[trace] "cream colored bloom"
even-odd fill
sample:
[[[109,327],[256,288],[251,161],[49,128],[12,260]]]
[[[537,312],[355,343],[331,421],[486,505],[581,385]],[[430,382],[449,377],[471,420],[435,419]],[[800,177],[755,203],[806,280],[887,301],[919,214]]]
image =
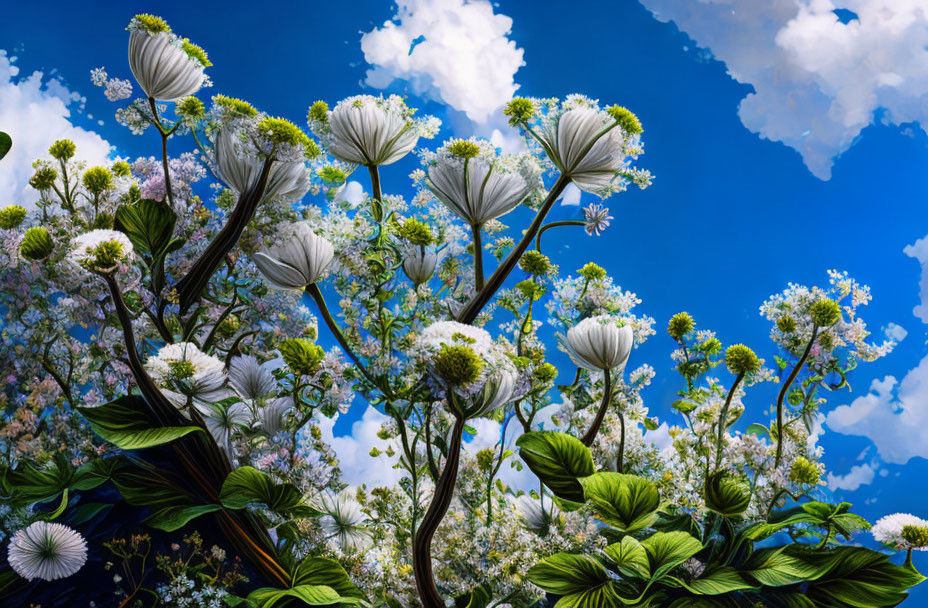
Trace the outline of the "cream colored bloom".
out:
[[[142,27],[135,18],[130,25],[130,35],[128,56],[130,69],[147,97],[163,101],[173,101],[194,94],[204,83],[206,66],[198,59],[184,50],[184,41],[169,31],[152,32]]]
[[[296,222],[283,231],[279,244],[264,252],[254,253],[252,259],[262,274],[271,284],[283,289],[302,289],[324,277],[334,256],[333,246],[324,238],[315,234],[306,222]]]
[[[46,581],[51,581],[71,576],[81,569],[87,559],[87,546],[83,537],[77,532],[61,524],[44,521],[36,521],[26,528],[18,531],[13,535],[8,548],[8,561],[13,570],[22,577],[30,581],[37,578]]]
[[[619,326],[616,319],[607,314],[585,319],[567,331],[566,340],[561,336],[561,342],[573,362],[580,367],[593,371],[611,370],[622,367],[626,364],[633,344],[634,336],[631,326],[625,325]]]

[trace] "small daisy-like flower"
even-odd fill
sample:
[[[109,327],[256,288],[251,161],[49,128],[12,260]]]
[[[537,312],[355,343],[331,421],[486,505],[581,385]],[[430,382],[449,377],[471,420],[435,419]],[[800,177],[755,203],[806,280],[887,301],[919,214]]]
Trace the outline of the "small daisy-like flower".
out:
[[[329,541],[344,551],[350,551],[363,548],[369,544],[371,539],[366,529],[367,519],[358,503],[349,491],[345,490],[336,495],[329,495],[322,498],[321,503],[321,510],[327,514],[320,518],[319,522],[324,534]]]
[[[116,230],[96,229],[80,235],[72,241],[69,259],[84,269],[97,272],[111,269],[120,263],[128,261],[133,256],[133,247],[131,242],[125,234]]]
[[[85,540],[79,533],[61,524],[44,521],[37,521],[26,528],[16,532],[11,539],[8,550],[8,560],[13,570],[22,577],[30,581],[37,579],[51,581],[71,576],[82,568],[87,559],[87,548]]]
[[[876,522],[871,528],[871,532],[875,540],[884,544],[892,546],[899,550],[905,550],[909,549],[923,551],[928,550],[928,520],[906,513],[898,513],[885,516]]]
[[[598,236],[609,226],[613,216],[609,215],[609,208],[601,204],[595,203],[584,208],[585,220],[586,225],[585,229],[588,235],[593,235]]]

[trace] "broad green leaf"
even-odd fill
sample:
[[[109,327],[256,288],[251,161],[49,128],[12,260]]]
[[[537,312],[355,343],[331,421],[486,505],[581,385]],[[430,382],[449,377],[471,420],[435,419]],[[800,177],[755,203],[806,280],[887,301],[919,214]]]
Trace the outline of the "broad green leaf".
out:
[[[303,585],[322,585],[332,588],[342,597],[366,600],[365,595],[354,584],[343,567],[334,559],[322,557],[306,557],[293,570],[292,584],[296,586]]]
[[[113,503],[104,503],[92,502],[77,505],[72,509],[67,518],[68,522],[75,525],[84,523],[91,520],[98,514],[113,507]]]
[[[121,471],[113,476],[113,484],[128,503],[137,506],[165,507],[169,506],[194,504],[191,498],[178,482],[159,470],[137,468],[129,471]]]
[[[12,139],[7,133],[0,131],[0,159],[4,158],[11,148],[12,146]]]
[[[721,567],[713,570],[707,570],[696,579],[688,582],[684,582],[683,586],[689,591],[698,595],[721,595],[744,590],[755,589],[754,585],[746,581],[737,571],[729,567]]]
[[[684,532],[658,532],[640,542],[647,552],[650,564],[651,580],[657,581],[674,568],[687,560],[700,551],[703,547],[700,541]]]
[[[121,460],[117,458],[98,459],[77,468],[73,466],[65,453],[59,451],[45,467],[39,467],[28,461],[22,462],[16,469],[2,468],[3,476],[3,486],[11,495],[6,500],[10,506],[21,506],[53,500],[66,490],[86,490],[96,488],[107,480]]]
[[[600,562],[587,555],[579,555],[563,553],[558,553],[542,560],[528,571],[527,576],[530,581],[547,592],[564,596],[580,593],[597,588],[607,583],[611,580],[607,572]]]
[[[311,606],[325,606],[340,603],[345,603],[346,598],[342,598],[336,591],[329,587],[321,585],[301,585],[289,589],[261,588],[255,590],[250,593],[247,599],[263,608],[271,608],[284,598],[296,598]],[[352,603],[353,599],[347,602]]]
[[[714,597],[685,597],[677,599],[670,604],[667,608],[741,608],[735,600],[722,597],[718,598]]]
[[[727,472],[719,471],[709,475],[704,488],[704,496],[707,508],[726,517],[734,517],[739,515],[747,509],[751,500],[751,492],[747,485]]]
[[[596,471],[590,450],[579,440],[567,434],[553,431],[536,431],[524,434],[517,441],[520,451],[520,457],[539,478],[556,496],[569,501],[580,503],[584,502],[584,494],[579,479],[590,476]]]
[[[649,578],[650,574],[650,567],[647,552],[636,539],[630,536],[624,536],[621,541],[605,547],[604,552],[615,563],[609,567],[627,577]]]
[[[298,517],[307,517],[314,516],[319,513],[304,503],[302,494],[292,483],[277,483],[264,473],[252,467],[244,466],[234,470],[230,473],[224,482],[220,494],[220,502],[226,507],[232,509],[241,509],[253,502],[262,502],[273,511]]]
[[[785,552],[783,547],[757,550],[742,567],[742,571],[752,577],[759,583],[768,587],[779,587],[793,584],[803,581],[807,575],[817,574],[817,570],[808,568],[801,560]]]
[[[661,504],[659,494],[653,483],[641,477],[611,472],[603,472],[579,479],[586,501],[590,503],[602,521],[626,533],[637,531],[651,526],[658,518],[657,510]]]
[[[195,518],[203,514],[214,512],[222,508],[219,504],[204,504],[202,505],[177,505],[164,507],[154,512],[145,519],[144,523],[154,528],[168,532],[172,532],[182,527]]]
[[[143,199],[129,205],[123,205],[118,208],[115,215],[114,229],[125,233],[133,245],[135,251],[149,262],[167,249],[172,240],[174,228],[177,216],[166,202],[149,199]]]
[[[493,599],[492,593],[483,585],[479,585],[470,592],[466,608],[486,608]]]
[[[845,502],[836,505],[815,501],[811,501],[800,506],[775,513],[768,522],[760,522],[748,528],[741,533],[746,540],[758,541],[763,540],[787,527],[800,524],[815,525],[821,527],[831,526],[836,531],[846,538],[850,538],[854,532],[864,529],[869,529],[870,525],[866,520],[859,516],[849,512],[851,505]]]
[[[201,427],[193,426],[172,427],[155,426],[148,414],[144,400],[136,396],[123,396],[116,400],[98,407],[77,407],[78,411],[87,419],[95,433],[105,440],[124,450],[144,449],[171,442],[192,432],[203,431]]]

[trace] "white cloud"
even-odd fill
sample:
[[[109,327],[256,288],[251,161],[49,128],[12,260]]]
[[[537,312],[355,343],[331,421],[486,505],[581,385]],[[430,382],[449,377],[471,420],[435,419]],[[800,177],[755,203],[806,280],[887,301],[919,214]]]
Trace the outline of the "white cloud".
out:
[[[893,376],[887,376],[882,380],[877,379],[872,382],[869,393],[857,398],[849,405],[839,406],[827,415],[826,425],[831,429],[844,434],[866,436],[873,441],[882,459],[889,463],[904,464],[914,457],[928,458],[928,355],[914,369],[910,370],[900,382]]]
[[[874,120],[874,112],[881,107],[885,124],[916,122],[928,129],[928,8],[923,0],[848,0],[838,3],[827,0],[639,0],[661,21],[672,21],[700,45],[707,48],[726,65],[733,79],[755,87],[740,103],[739,115],[745,127],[765,138],[783,143],[799,151],[811,173],[822,179],[829,179],[834,158],[852,146],[859,133]],[[853,11],[859,17],[843,24],[833,10],[843,8]]]
[[[898,343],[905,339],[908,334],[908,331],[900,325],[890,321],[884,329],[884,333],[887,338],[895,341]]]
[[[42,72],[36,71],[26,78],[18,79],[19,69],[5,51],[0,50],[0,129],[10,134],[14,146],[0,164],[0,205],[15,203],[31,207],[38,198],[38,193],[27,185],[33,172],[32,163],[37,158],[48,156],[47,149],[57,139],[67,138],[75,142],[77,150],[76,156],[91,165],[105,164],[110,154],[111,145],[96,133],[75,126],[70,122],[72,106],[83,103],[83,97],[69,90],[58,78],[45,79]]]
[[[921,265],[921,274],[919,283],[919,287],[921,303],[913,309],[913,314],[925,323],[928,323],[928,235],[916,241],[914,244],[906,246],[903,251],[907,256],[918,260]]]
[[[561,195],[558,199],[563,206],[579,206],[581,201],[582,193],[580,189],[575,184],[571,182],[566,187]]]
[[[827,473],[827,481],[829,489],[834,490],[839,490],[854,491],[863,485],[867,485],[873,482],[876,471],[871,465],[867,464],[853,466],[849,472],[845,475],[836,475],[832,473]]]
[[[352,424],[350,435],[333,436],[333,428],[337,417],[320,419],[319,423],[322,439],[332,447],[338,458],[343,481],[353,486],[366,484],[370,487],[393,486],[401,477],[401,471],[392,467],[399,458],[399,450],[392,440],[386,441],[380,439],[377,434],[388,417],[378,411],[373,406],[368,406],[361,418]],[[374,446],[384,452],[391,444],[396,454],[391,458],[383,454],[377,457],[370,456],[370,452]]]
[[[474,123],[486,125],[518,88],[513,76],[523,64],[523,53],[509,37],[512,21],[508,16],[494,13],[493,6],[487,0],[398,0],[395,18],[361,37],[361,47],[367,62],[373,66],[367,73],[366,84],[376,88],[385,88],[396,80],[407,81],[414,93],[443,103],[463,113]]]

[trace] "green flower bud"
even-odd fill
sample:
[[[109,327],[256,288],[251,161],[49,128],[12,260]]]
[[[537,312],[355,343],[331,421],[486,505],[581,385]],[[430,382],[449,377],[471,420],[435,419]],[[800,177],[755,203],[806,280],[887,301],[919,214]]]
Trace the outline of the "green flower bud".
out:
[[[76,147],[73,141],[64,139],[54,142],[49,149],[49,154],[54,158],[63,161],[69,160],[74,154],[76,150]]]
[[[22,206],[16,205],[10,205],[0,210],[0,229],[10,229],[17,228],[24,220],[26,216],[26,210]]]
[[[400,236],[404,238],[414,245],[421,246],[429,246],[433,241],[433,236],[430,228],[426,223],[414,218],[409,218],[399,227],[398,232]]]
[[[444,345],[437,355],[434,363],[435,373],[443,380],[451,386],[459,386],[471,384],[478,379],[482,370],[484,363],[469,346],[456,345],[452,346]]]
[[[96,246],[92,251],[90,256],[82,262],[82,265],[89,270],[100,270],[112,268],[125,258],[125,254],[123,244],[117,241],[105,241]]]
[[[695,322],[690,314],[686,312],[681,312],[672,316],[668,324],[668,334],[676,340],[682,340],[684,336],[692,332],[695,326]]]
[[[56,170],[50,167],[42,167],[30,178],[29,183],[33,188],[40,191],[44,191],[52,188],[57,177],[57,173]]]
[[[812,304],[810,308],[810,315],[814,324],[820,327],[827,327],[833,325],[839,321],[841,317],[841,307],[833,300],[828,298],[824,298]]]
[[[316,100],[310,107],[307,114],[307,122],[314,122],[326,123],[328,120],[328,113],[329,107],[327,103],[321,100]]]
[[[725,363],[731,373],[736,374],[751,374],[757,372],[760,368],[760,361],[752,349],[742,344],[731,345],[726,351],[725,356]]]
[[[519,262],[520,268],[526,272],[534,276],[539,276],[547,274],[551,268],[551,263],[549,258],[540,252],[535,250],[528,250],[522,257]]]
[[[509,117],[509,125],[514,126],[523,123],[531,119],[535,113],[535,108],[534,104],[530,99],[524,98],[513,98],[505,107],[503,113]]]
[[[308,146],[310,141],[309,137],[292,122],[283,118],[265,117],[258,125],[258,130],[260,134],[277,144],[285,144],[293,146],[301,145]]]
[[[212,97],[212,102],[221,107],[229,114],[235,117],[252,117],[258,114],[257,110],[249,103],[243,100],[218,94]]]
[[[558,375],[558,371],[556,367],[549,363],[543,363],[534,370],[533,377],[538,381],[542,383],[546,383],[554,381]]]
[[[377,457],[381,454],[380,450],[376,447],[374,447],[369,451],[369,456],[376,458]]]
[[[607,108],[607,112],[617,121],[619,127],[629,135],[636,135],[643,132],[643,128],[637,116],[626,108],[617,105]]]
[[[600,281],[606,278],[607,274],[606,270],[593,262],[589,262],[580,269],[578,270],[578,274],[582,277],[591,282]]]
[[[291,370],[298,374],[307,376],[315,374],[319,367],[325,355],[324,350],[319,346],[308,340],[299,338],[285,340],[279,344],[278,348],[284,361]]]
[[[128,162],[123,161],[119,161],[114,163],[111,169],[113,174],[119,177],[127,177],[131,175],[131,167]]]
[[[172,30],[163,18],[149,14],[137,14],[132,20],[136,25],[150,33],[155,34],[163,32],[169,32]]]
[[[111,171],[104,167],[92,167],[85,172],[83,176],[83,183],[86,189],[92,194],[97,196],[108,190],[113,188],[113,175]]]
[[[476,458],[478,469],[483,472],[488,473],[493,469],[494,463],[495,450],[489,448],[485,448],[477,452]]]
[[[326,166],[316,171],[318,176],[326,183],[332,185],[339,185],[345,182],[349,174],[337,167],[333,166]]]
[[[468,159],[475,158],[480,153],[480,149],[478,145],[470,140],[459,139],[447,146],[447,148],[449,153],[457,157],[464,159]]]
[[[794,332],[796,328],[795,320],[791,317],[786,315],[782,315],[777,320],[777,327],[779,331],[786,334]]]
[[[185,98],[178,102],[175,108],[175,112],[177,115],[185,117],[192,120],[199,120],[205,116],[205,105],[201,100],[193,96]]]
[[[914,548],[919,548],[928,547],[928,527],[912,525],[904,525],[901,532],[902,539],[908,544]]]
[[[43,227],[34,227],[27,230],[21,243],[19,250],[21,255],[32,260],[41,260],[49,256],[52,252],[54,248],[54,243],[47,229]]]
[[[708,339],[701,344],[697,345],[697,349],[704,353],[711,355],[715,355],[721,352],[722,345],[719,339],[713,337]]]
[[[182,47],[185,53],[192,59],[200,63],[205,68],[213,65],[209,60],[207,54],[204,49],[195,44],[191,43],[188,38],[183,38]]]
[[[802,390],[803,389],[795,388],[788,393],[787,399],[790,405],[797,406],[801,404],[804,400],[805,396]]]
[[[240,327],[241,323],[238,317],[235,315],[230,314],[221,321],[217,330],[220,336],[228,338],[234,335]]]
[[[183,380],[191,378],[196,371],[192,362],[185,360],[178,360],[176,361],[169,361],[168,364],[173,378],[179,380]]]
[[[526,298],[535,301],[539,300],[546,292],[546,289],[529,278],[525,280],[520,282],[515,286],[523,295]]]
[[[800,456],[792,463],[789,475],[789,480],[794,483],[802,485],[819,485],[821,478],[821,473],[817,465],[805,458]]]

